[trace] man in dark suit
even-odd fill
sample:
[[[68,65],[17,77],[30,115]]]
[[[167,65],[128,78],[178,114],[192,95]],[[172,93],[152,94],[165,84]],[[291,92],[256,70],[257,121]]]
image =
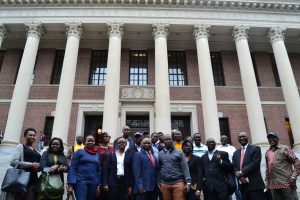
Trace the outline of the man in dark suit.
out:
[[[151,151],[151,142],[149,138],[144,138],[142,141],[142,147],[143,149],[139,152],[135,153],[133,160],[133,164],[134,184],[134,194],[136,194],[136,200],[157,200],[157,166],[158,162],[157,160]]]
[[[225,174],[233,169],[232,165],[230,162],[227,152],[219,151],[215,149],[216,143],[214,139],[208,137],[207,142],[208,151],[201,157],[202,169],[202,173],[201,178],[203,181],[203,187],[205,198],[208,200],[227,200],[229,196],[227,192],[227,183],[225,178]]]
[[[233,153],[233,163],[236,177],[238,178],[240,185],[240,189],[242,196],[242,200],[265,200],[264,191],[265,186],[262,178],[260,169],[261,157],[261,150],[259,146],[248,144],[248,134],[242,131],[239,135],[238,140],[242,147]]]
[[[127,150],[135,147],[135,143],[133,138],[129,135],[130,131],[130,127],[128,126],[124,126],[122,130],[122,136],[115,139],[113,147],[115,148],[113,149],[117,149],[118,147],[118,143],[117,143],[120,138],[124,138],[126,140],[126,144],[125,151],[127,151]]]

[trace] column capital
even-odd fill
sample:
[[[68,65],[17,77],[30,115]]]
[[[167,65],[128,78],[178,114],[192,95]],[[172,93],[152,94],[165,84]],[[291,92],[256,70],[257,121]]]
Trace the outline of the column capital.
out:
[[[248,34],[249,26],[239,25],[235,25],[233,28],[233,30],[232,35],[235,41],[242,40],[240,39],[245,39],[247,40],[249,36]]]
[[[161,37],[165,37],[166,39],[169,33],[168,30],[169,24],[163,23],[156,23],[152,25],[152,27],[153,31],[152,31],[154,38]]]
[[[76,37],[81,38],[81,37],[83,33],[83,27],[81,22],[67,22],[66,24],[65,22],[66,32],[67,37],[71,36],[75,36]]]
[[[124,32],[124,23],[118,22],[110,22],[106,24],[106,25],[108,29],[108,34],[109,38],[113,36],[114,36],[118,37],[122,39]]]
[[[26,23],[25,25],[26,29],[27,37],[35,37],[39,39],[43,33],[43,28],[42,23],[38,22],[40,23],[31,22],[33,23]]]
[[[7,31],[5,25],[2,23],[0,23],[0,38],[4,39],[6,37]]]
[[[208,39],[209,35],[209,31],[211,26],[206,24],[196,24],[195,26],[194,24],[193,33],[195,40],[202,38],[204,38]]]
[[[268,37],[269,37],[271,43],[273,43],[277,41],[284,41],[285,37],[284,35],[285,35],[286,28],[280,27],[270,27],[270,29],[268,33]]]

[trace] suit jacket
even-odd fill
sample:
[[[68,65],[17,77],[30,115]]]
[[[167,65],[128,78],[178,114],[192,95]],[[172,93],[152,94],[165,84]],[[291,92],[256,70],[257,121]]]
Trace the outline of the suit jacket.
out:
[[[189,170],[192,181],[192,186],[196,184],[196,188],[197,190],[201,190],[202,189],[202,185],[201,177],[202,169],[201,158],[193,155],[191,155],[188,161]]]
[[[103,171],[103,185],[116,185],[118,184],[117,167],[117,159],[115,151],[114,153],[110,154],[105,162],[105,165]],[[131,151],[127,151],[125,152],[124,163],[124,184],[128,187],[132,187],[133,185],[132,165],[132,160],[133,154]]]
[[[226,152],[216,150],[211,160],[209,160],[208,153],[207,151],[201,158],[202,166],[202,171],[201,178],[204,192],[207,193],[220,192],[227,191],[227,184],[225,178],[225,174],[231,171],[232,171],[233,167],[229,160],[228,153]],[[216,160],[216,155],[218,154],[221,156],[222,162]]]
[[[241,148],[234,152],[232,160],[233,160],[234,170],[235,171],[242,171],[243,177],[247,177],[249,179],[248,190],[253,190],[264,189],[265,187],[261,174],[260,168],[261,158],[261,150],[259,146],[252,145],[248,144],[244,157],[243,163],[242,165],[242,169],[240,169],[241,149]],[[243,187],[243,184],[240,186]]]
[[[135,153],[133,160],[133,165],[134,185],[134,193],[138,193],[139,189],[143,189],[146,191],[153,191],[155,188],[157,184],[157,171],[158,161],[152,153],[154,160],[155,158],[155,165],[154,167],[149,157],[146,152],[147,151],[141,150],[141,152]]]

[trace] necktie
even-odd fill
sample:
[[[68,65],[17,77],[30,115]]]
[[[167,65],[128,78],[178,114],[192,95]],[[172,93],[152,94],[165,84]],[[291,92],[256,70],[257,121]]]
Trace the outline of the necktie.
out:
[[[148,155],[153,166],[154,168],[155,166],[155,160],[153,156],[149,151],[148,154]]]
[[[242,147],[241,151],[240,164],[240,171],[242,168],[242,166],[244,158],[245,151],[245,147]]]

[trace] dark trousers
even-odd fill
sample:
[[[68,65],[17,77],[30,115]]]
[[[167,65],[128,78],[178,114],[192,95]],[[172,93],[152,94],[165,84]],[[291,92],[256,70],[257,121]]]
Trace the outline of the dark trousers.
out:
[[[96,194],[97,184],[88,184],[80,183],[76,183],[75,190],[74,188],[76,199],[79,200],[95,200],[96,196]]]
[[[287,188],[285,189],[277,189],[271,190],[271,192],[273,200],[298,200],[298,198],[297,193],[295,188]]]
[[[248,185],[247,187],[246,185],[241,187],[240,191],[242,195],[242,199],[245,200],[266,200],[265,195],[263,189],[259,190],[248,190]]]
[[[191,190],[190,192],[186,193],[186,197],[185,195],[186,199],[187,200],[196,200],[195,190]]]
[[[229,194],[228,196],[227,191],[223,191],[221,192],[213,191],[215,192],[205,194],[206,200],[228,200]]]
[[[157,200],[157,196],[156,193],[157,195],[156,191],[148,191],[143,194],[139,194],[141,193],[136,194],[135,199],[136,200]]]
[[[112,200],[127,200],[128,198],[128,186],[126,186],[124,181],[123,176],[119,176],[118,181],[116,185],[110,185],[109,188],[109,199]]]

